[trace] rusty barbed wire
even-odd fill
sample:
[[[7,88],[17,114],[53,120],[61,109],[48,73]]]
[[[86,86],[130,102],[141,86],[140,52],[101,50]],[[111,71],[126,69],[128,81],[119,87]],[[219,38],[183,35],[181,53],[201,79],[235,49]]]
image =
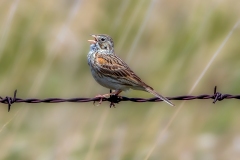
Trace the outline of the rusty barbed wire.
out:
[[[101,98],[98,97],[94,98],[71,98],[67,99],[59,98],[36,99],[37,98],[24,99],[18,98],[16,97],[17,93],[17,90],[15,90],[13,97],[6,96],[5,98],[0,97],[0,103],[8,104],[8,112],[9,112],[13,103],[52,103],[71,102],[79,102],[77,103],[84,102],[91,102],[100,101]],[[211,95],[206,94],[195,96],[187,95],[183,96],[169,97],[165,97],[168,98],[170,100],[185,100],[204,99],[213,99],[213,103],[216,103],[217,101],[221,101],[225,99],[240,99],[240,95],[223,94],[218,92],[217,91],[217,86],[215,86],[214,89],[214,93]],[[156,97],[147,99],[143,98],[132,98],[121,96],[117,96],[113,95],[108,98],[103,98],[102,101],[109,101],[110,103],[110,108],[116,106],[114,105],[122,101],[141,102],[158,102],[162,101],[161,99],[157,98]]]

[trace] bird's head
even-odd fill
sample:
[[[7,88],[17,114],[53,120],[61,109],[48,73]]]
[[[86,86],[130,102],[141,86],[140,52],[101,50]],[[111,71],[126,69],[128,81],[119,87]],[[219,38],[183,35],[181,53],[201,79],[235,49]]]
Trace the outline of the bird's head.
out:
[[[97,49],[97,50],[101,50],[103,52],[112,54],[110,53],[114,53],[114,44],[112,38],[109,36],[104,34],[100,34],[98,35],[90,35],[95,39],[93,40],[87,40],[92,44],[90,45],[94,45]]]

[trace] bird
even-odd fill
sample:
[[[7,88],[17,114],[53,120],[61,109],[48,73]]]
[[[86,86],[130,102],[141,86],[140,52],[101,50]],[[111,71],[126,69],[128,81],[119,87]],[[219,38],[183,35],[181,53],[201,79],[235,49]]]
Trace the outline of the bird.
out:
[[[92,34],[93,39],[88,41],[90,44],[90,50],[87,56],[88,62],[93,78],[102,86],[111,90],[114,90],[114,92],[102,95],[95,96],[101,98],[99,103],[101,103],[102,99],[112,95],[118,96],[122,91],[126,91],[130,89],[137,90],[145,91],[150,93],[156,97],[157,97],[168,104],[174,107],[174,104],[166,98],[158,93],[151,87],[142,81],[130,68],[124,61],[115,54],[114,48],[114,44],[113,40],[109,35],[103,34]]]

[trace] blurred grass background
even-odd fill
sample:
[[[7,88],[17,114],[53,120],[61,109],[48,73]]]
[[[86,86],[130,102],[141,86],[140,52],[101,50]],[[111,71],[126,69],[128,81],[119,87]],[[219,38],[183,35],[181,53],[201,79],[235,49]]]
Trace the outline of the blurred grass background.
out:
[[[135,0],[131,1],[103,0],[94,1],[80,0],[41,0],[0,0],[0,96],[12,95],[15,89],[18,89],[17,97],[26,98],[37,98],[60,97],[64,98],[79,97],[93,97],[98,94],[110,91],[98,85],[91,76],[86,57],[89,50],[89,34],[105,33],[110,35],[114,40],[116,53],[148,84],[165,96],[187,95],[214,54],[219,48],[236,23],[240,18],[240,2],[236,0],[213,0],[193,1],[187,0],[179,1]],[[211,100],[195,100],[186,102],[168,128],[167,125],[183,101],[172,101],[177,105],[174,109],[163,103],[140,103],[122,102],[115,108],[110,109],[108,103],[104,103],[100,106],[95,106],[91,103],[28,104],[14,104],[9,114],[6,105],[0,104],[0,159],[10,160],[21,159],[36,159],[40,160],[55,159],[81,159],[85,160],[106,159],[116,160],[125,159],[133,160],[144,159],[178,159],[182,160],[201,159],[238,159],[240,155],[240,131],[239,102],[235,100],[226,100],[213,105]],[[212,94],[215,85],[219,86],[219,91],[225,93],[240,94],[240,49],[239,44],[240,30],[238,26],[211,65],[209,69],[191,94]],[[131,97],[152,97],[147,93],[136,91],[130,91],[122,94]]]

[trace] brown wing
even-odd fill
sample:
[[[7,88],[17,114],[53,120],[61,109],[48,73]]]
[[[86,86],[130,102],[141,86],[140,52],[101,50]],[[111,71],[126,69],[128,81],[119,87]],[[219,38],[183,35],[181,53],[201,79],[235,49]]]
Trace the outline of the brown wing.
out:
[[[147,86],[129,67],[125,62],[115,55],[111,54],[105,55],[107,54],[101,55],[103,54],[96,54],[95,59],[96,69],[102,73],[105,76],[119,79],[121,81],[118,81],[124,85],[127,85],[132,86],[130,85],[139,86],[143,86],[141,85]]]

